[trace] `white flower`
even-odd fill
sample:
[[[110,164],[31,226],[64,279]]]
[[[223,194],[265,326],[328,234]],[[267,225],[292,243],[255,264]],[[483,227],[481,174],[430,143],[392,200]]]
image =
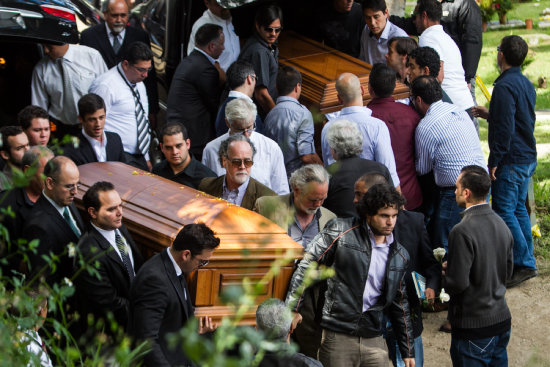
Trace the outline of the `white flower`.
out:
[[[76,249],[73,243],[70,243],[68,246],[68,257],[70,258],[74,258],[76,254]]]
[[[63,283],[68,286],[71,287],[73,286],[73,284],[71,280],[66,277],[64,278],[63,279]]]
[[[72,142],[72,144],[76,150],[77,149],[79,148],[79,143],[80,141],[78,137],[73,136],[72,138],[71,136]]]
[[[448,302],[450,299],[450,295],[445,292],[444,288],[442,288],[440,293],[439,298],[441,302]]]
[[[433,254],[435,258],[438,262],[441,262],[443,258],[446,254],[446,250],[443,248],[439,247],[433,250]]]

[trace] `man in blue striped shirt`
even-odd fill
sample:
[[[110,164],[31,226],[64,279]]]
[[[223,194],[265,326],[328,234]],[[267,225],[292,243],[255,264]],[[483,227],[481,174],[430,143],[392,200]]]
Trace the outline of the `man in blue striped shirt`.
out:
[[[459,214],[462,210],[455,201],[455,184],[462,168],[469,165],[477,165],[486,169],[486,165],[478,136],[470,118],[465,111],[454,105],[442,101],[442,89],[437,80],[431,76],[419,76],[413,81],[411,89],[411,101],[416,110],[423,117],[418,126],[415,134],[416,156],[416,170],[419,175],[425,175],[433,171],[434,178],[439,192],[439,197],[436,202],[428,226],[434,247],[444,246],[447,250],[449,232],[461,219]]]

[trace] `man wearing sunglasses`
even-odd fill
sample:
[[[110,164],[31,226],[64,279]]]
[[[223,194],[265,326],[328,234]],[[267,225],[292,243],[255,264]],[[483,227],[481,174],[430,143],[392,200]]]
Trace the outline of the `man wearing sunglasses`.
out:
[[[203,151],[202,163],[211,169],[219,176],[223,175],[227,172],[219,158],[219,152],[222,142],[230,136],[237,135],[243,135],[250,139],[257,151],[256,160],[262,163],[254,166],[251,172],[251,176],[259,182],[268,187],[279,195],[289,194],[289,190],[283,155],[281,149],[277,143],[271,139],[257,132],[255,122],[257,114],[255,104],[248,99],[241,98],[237,98],[228,102],[225,109],[226,121],[229,131],[223,135],[208,143]]]
[[[275,5],[261,7],[256,14],[255,19],[255,32],[253,36],[248,39],[241,52],[239,59],[247,61],[253,64],[257,79],[254,93],[254,97],[260,108],[260,116],[264,119],[266,115],[275,105],[275,101],[277,97],[276,82],[278,67],[278,57],[279,51],[276,42],[282,29],[282,10]]]
[[[152,167],[149,156],[149,148],[151,141],[149,119],[148,121],[149,107],[146,88],[143,82],[147,77],[152,68],[153,54],[148,45],[141,42],[134,42],[128,48],[123,61],[95,80],[90,87],[90,92],[98,95],[104,100],[106,113],[105,124],[105,130],[117,133],[122,140],[126,162],[131,165],[144,170],[150,171]]]
[[[226,174],[217,178],[204,178],[199,186],[199,190],[211,195],[224,199],[231,203],[247,209],[252,210],[257,199],[263,196],[274,196],[277,194],[261,183],[250,177],[250,171],[254,162],[253,158],[256,152],[254,145],[244,134],[235,134],[223,141],[220,146],[219,153],[219,158],[222,165],[225,168]]]
[[[49,285],[60,282],[63,277],[70,277],[72,273],[72,260],[67,254],[67,246],[71,243],[76,244],[84,230],[84,223],[73,202],[79,187],[79,170],[75,163],[65,156],[59,156],[50,160],[46,165],[43,173],[45,177],[44,190],[34,206],[29,220],[23,230],[24,237],[29,241],[37,239],[39,243],[36,254],[32,254],[30,260],[31,272],[36,273],[42,270]],[[60,262],[56,271],[50,274],[50,268],[41,256],[51,253],[60,257]]]

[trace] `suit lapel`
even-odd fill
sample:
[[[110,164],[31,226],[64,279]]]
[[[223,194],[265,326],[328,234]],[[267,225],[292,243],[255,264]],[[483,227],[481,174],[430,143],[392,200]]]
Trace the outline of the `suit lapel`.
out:
[[[80,152],[85,160],[85,161],[90,162],[98,162],[97,157],[90,143],[86,137],[81,133],[80,134],[79,138],[80,140],[80,144],[79,148]]]
[[[256,195],[257,188],[255,180],[252,178],[250,178],[249,183],[246,190],[241,203],[241,207],[248,208],[252,208],[254,205],[254,198]]]
[[[100,43],[104,52],[103,51],[103,55],[105,55],[108,60],[107,64],[112,65],[116,65],[116,56],[113,49],[108,36],[105,24],[101,23],[99,29],[100,39]]]
[[[57,210],[45,197],[42,197],[38,200],[42,200],[41,201],[40,205],[44,212],[51,220],[56,225],[64,232],[66,236],[70,237],[71,241],[77,243],[78,239],[75,234],[72,230],[69,225]],[[81,220],[79,215],[78,218]]]
[[[173,264],[165,250],[161,254],[161,255],[166,272],[169,279],[178,296],[179,300],[183,307],[186,315],[190,315],[187,303],[185,300],[185,296],[183,295],[182,284],[176,274]],[[184,279],[183,284],[187,285]]]
[[[106,256],[119,265],[123,271],[123,272],[129,282],[129,276],[124,264],[116,252],[108,241],[106,240],[104,236],[99,233],[96,229],[92,227],[91,231],[95,240],[97,241],[98,245],[102,250],[106,252]]]
[[[73,202],[69,205],[69,209],[82,235],[85,231],[85,226],[84,222],[81,217]]]

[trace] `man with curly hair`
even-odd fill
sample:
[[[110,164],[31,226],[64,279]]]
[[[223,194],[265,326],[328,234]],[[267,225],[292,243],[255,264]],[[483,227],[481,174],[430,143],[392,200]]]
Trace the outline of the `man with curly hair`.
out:
[[[334,268],[335,275],[327,280],[327,287],[321,322],[323,334],[318,358],[325,367],[340,366],[388,366],[388,353],[382,334],[383,317],[386,313],[394,327],[401,354],[407,367],[415,367],[412,327],[404,280],[409,260],[409,254],[394,238],[393,231],[400,209],[404,204],[404,199],[395,188],[387,184],[374,185],[365,195],[358,211],[359,217],[332,220],[309,245],[292,278],[286,301],[295,313],[293,327],[301,321],[302,297],[299,290],[304,279],[304,274],[313,261]]]

